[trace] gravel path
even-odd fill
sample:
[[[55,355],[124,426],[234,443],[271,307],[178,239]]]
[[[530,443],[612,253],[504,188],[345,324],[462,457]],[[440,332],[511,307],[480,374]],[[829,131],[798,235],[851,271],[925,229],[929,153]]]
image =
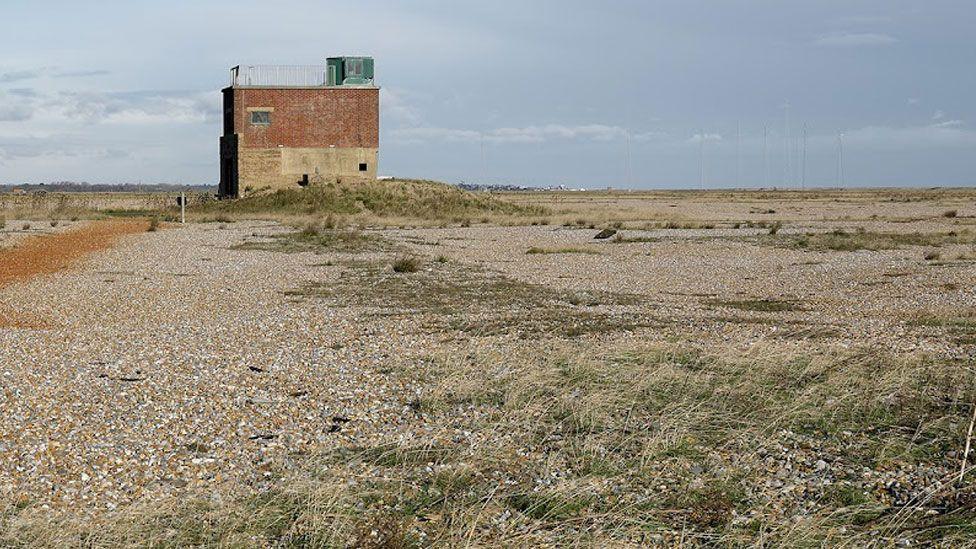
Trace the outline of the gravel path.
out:
[[[315,256],[228,249],[256,230],[271,232],[281,230],[240,223],[222,231],[214,225],[194,225],[126,237],[117,247],[90,256],[81,267],[0,289],[0,305],[45,319],[50,330],[0,329],[0,373],[3,389],[0,395],[0,488],[4,496],[26,498],[30,501],[105,509],[147,495],[240,482],[251,486],[268,476],[269,464],[323,445],[354,443],[402,428],[402,401],[411,389],[392,383],[377,370],[391,361],[408,359],[426,344],[414,336],[357,322],[356,311],[289,302],[281,293],[306,280],[328,280],[332,269],[312,266]]]

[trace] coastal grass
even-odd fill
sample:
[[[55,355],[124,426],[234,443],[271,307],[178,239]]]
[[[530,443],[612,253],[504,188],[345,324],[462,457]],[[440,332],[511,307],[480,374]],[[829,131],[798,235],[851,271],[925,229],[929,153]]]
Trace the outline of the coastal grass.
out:
[[[299,230],[276,234],[249,240],[235,246],[234,249],[245,250],[258,250],[291,253],[309,252],[318,253],[353,253],[389,249],[391,245],[387,240],[353,229],[325,226],[315,223],[308,223]]]
[[[774,245],[799,249],[822,251],[835,251],[850,252],[862,250],[869,250],[873,251],[899,249],[911,246],[922,246],[932,248],[948,245],[961,244],[973,244],[976,240],[976,234],[967,229],[956,231],[921,233],[923,232],[903,233],[869,231],[862,229],[851,231],[839,229],[828,232],[818,233],[808,233],[801,235],[779,235],[771,234],[762,240]]]
[[[423,391],[403,398],[411,422],[429,427],[425,434],[330,448],[300,459],[296,466],[276,471],[273,487],[218,500],[189,495],[84,519],[37,508],[25,502],[0,508],[0,544],[11,547],[96,546],[354,546],[361,547],[597,545],[602,546],[817,546],[890,544],[909,537],[916,543],[966,544],[976,533],[970,488],[956,486],[950,478],[932,478],[925,500],[906,499],[863,472],[939,464],[956,475],[956,463],[945,455],[960,448],[976,392],[964,367],[923,357],[904,358],[865,348],[814,353],[760,345],[749,349],[703,347],[689,340],[620,346],[561,343],[493,350],[467,344],[417,360],[396,374],[422,383]],[[814,480],[829,473],[835,482],[805,484],[801,507],[795,492],[769,488],[782,471],[794,471],[806,447],[831,457],[826,470],[811,473]]]
[[[469,225],[475,220],[497,221],[524,218],[526,225],[535,217],[548,213],[544,207],[518,205],[484,194],[469,192],[446,184],[430,181],[406,180],[335,182],[309,188],[258,192],[238,200],[212,202],[201,206],[192,213],[196,219],[221,215],[237,219],[302,219],[332,215],[365,224],[394,224],[407,222],[420,225],[435,225],[445,223]]]

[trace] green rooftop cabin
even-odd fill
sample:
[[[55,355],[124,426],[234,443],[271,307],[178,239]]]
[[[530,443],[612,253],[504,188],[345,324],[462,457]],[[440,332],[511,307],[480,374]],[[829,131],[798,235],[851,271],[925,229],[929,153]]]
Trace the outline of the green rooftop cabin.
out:
[[[332,57],[327,59],[327,74],[326,85],[331,87],[340,86],[373,86],[374,72],[374,62],[372,57],[348,56]]]

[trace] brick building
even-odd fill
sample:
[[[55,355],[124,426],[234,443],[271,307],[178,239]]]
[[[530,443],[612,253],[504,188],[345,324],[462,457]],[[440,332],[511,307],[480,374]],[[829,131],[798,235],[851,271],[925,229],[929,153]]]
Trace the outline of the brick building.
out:
[[[379,88],[373,84],[373,60],[362,57],[330,58],[324,66],[239,66],[231,69],[231,85],[223,90],[223,134],[220,139],[220,175],[219,194],[223,197],[239,197],[263,188],[281,189],[292,188],[340,179],[376,178],[379,138]]]

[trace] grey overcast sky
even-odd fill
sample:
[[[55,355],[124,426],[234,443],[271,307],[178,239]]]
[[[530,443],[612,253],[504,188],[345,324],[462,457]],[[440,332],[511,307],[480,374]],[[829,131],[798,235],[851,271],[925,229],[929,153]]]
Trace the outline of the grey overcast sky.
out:
[[[0,52],[0,183],[57,181],[215,183],[218,177],[219,89],[227,84],[229,67],[239,64],[319,64],[329,55],[366,54],[376,57],[377,83],[382,86],[380,173],[451,181],[602,187],[677,188],[699,186],[703,176],[707,187],[799,185],[832,186],[838,182],[838,133],[843,132],[843,182],[848,186],[973,185],[976,181],[976,2],[939,0],[694,1],[614,0],[431,1],[104,0],[99,2],[4,0]]]

